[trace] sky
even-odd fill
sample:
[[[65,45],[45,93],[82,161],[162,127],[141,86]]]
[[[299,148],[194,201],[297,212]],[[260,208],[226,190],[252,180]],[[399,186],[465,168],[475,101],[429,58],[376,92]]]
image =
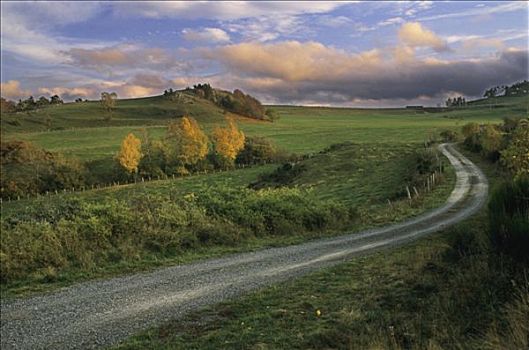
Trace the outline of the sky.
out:
[[[97,99],[102,91],[114,91],[122,98],[157,95],[167,88],[179,89],[208,81],[212,86],[228,90],[239,88],[266,103],[371,107],[403,106],[409,104],[436,105],[451,96],[479,97],[487,87],[528,79],[528,3],[523,1],[509,2],[434,2],[430,1],[366,2],[285,2],[281,1],[149,2],[44,2],[1,1],[1,95],[9,99],[58,94],[68,101],[77,98]]]

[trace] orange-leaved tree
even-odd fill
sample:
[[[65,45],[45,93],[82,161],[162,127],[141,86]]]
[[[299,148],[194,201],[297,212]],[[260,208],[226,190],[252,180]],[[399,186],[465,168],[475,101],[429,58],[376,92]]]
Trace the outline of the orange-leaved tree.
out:
[[[169,124],[166,140],[171,144],[171,157],[173,161],[176,160],[186,165],[192,165],[205,158],[208,152],[208,138],[200,128],[196,120],[189,116],[185,116],[178,120]]]
[[[136,137],[133,133],[129,133],[122,142],[120,151],[118,154],[117,159],[119,163],[127,172],[132,173],[136,173],[138,169],[138,166],[142,157],[141,148],[141,143],[140,139]]]
[[[245,136],[243,132],[239,130],[235,122],[232,118],[226,118],[228,125],[225,127],[216,127],[213,132],[212,139],[213,137],[214,147],[216,154],[232,162],[234,161],[238,153],[244,148]]]

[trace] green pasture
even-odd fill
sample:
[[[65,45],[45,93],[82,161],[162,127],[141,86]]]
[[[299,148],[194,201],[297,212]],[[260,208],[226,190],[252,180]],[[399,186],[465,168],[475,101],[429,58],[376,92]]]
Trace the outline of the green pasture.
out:
[[[239,125],[247,135],[257,135],[271,138],[279,147],[293,152],[302,153],[318,151],[333,143],[348,141],[363,143],[383,142],[396,143],[422,142],[445,129],[458,129],[464,124],[471,121],[483,123],[500,121],[503,117],[526,116],[526,97],[509,97],[501,108],[490,108],[486,105],[464,109],[457,109],[435,112],[427,112],[404,109],[363,109],[281,106],[272,106],[282,118],[274,123],[240,119]],[[158,97],[118,101],[113,120],[107,124],[102,118],[103,111],[97,102],[72,103],[40,110],[30,117],[25,114],[2,115],[2,138],[27,140],[51,151],[56,151],[81,158],[88,161],[112,157],[118,150],[121,141],[129,132],[140,133],[140,129],[145,128],[152,138],[159,138],[164,134],[166,125],[170,120],[183,114],[185,111],[197,119],[202,127],[209,132],[214,126],[223,122],[223,112],[208,101],[200,100],[192,100],[193,104],[174,103]],[[49,113],[57,129],[34,131],[33,125],[43,122],[45,113]],[[16,119],[22,124],[16,128],[6,123]]]

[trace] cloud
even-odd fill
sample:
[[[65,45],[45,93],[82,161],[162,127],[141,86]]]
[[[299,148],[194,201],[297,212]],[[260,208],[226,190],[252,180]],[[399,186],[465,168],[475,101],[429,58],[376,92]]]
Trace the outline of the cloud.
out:
[[[136,45],[125,44],[114,46],[94,49],[72,48],[62,53],[69,58],[69,64],[84,67],[90,67],[102,69],[106,69],[112,67],[146,67],[170,65],[176,65],[178,61],[173,61],[170,54],[165,49],[157,48],[147,48]]]
[[[164,78],[158,74],[151,74],[141,73],[143,74],[138,74],[133,77],[130,81],[131,85],[142,86],[148,88],[152,88],[160,90],[170,87],[172,85],[170,80]]]
[[[65,87],[56,87],[50,88],[42,87],[38,89],[39,94],[49,95],[47,96],[57,95],[61,96],[64,100],[71,100],[77,98],[84,98],[93,97],[97,94],[97,90],[93,88],[85,87],[75,87],[71,88]]]
[[[431,31],[425,28],[418,22],[409,22],[402,25],[398,33],[399,38],[402,42],[411,47],[430,47],[437,51],[447,50],[447,43]]]
[[[118,96],[121,98],[125,97],[126,98],[130,98],[150,96],[160,94],[160,90],[140,85],[126,84],[119,87],[118,91]]]
[[[182,34],[183,38],[189,41],[200,41],[216,43],[221,42],[230,42],[230,36],[223,30],[219,28],[205,28],[201,30],[195,30],[187,28],[182,30]]]
[[[112,4],[115,14],[123,16],[135,16],[151,18],[175,18],[196,19],[201,18],[205,19],[226,20],[232,20],[276,15],[280,13],[284,15],[294,15],[316,13],[323,13],[331,11],[345,4],[341,2],[309,1],[300,2],[294,1],[283,1],[279,2],[271,1],[213,1],[209,2],[203,1],[145,1],[141,2],[120,2]]]
[[[256,41],[263,42],[270,41],[287,36],[291,38],[299,36],[305,36],[312,32],[311,26],[306,23],[310,18],[303,18],[299,16],[287,15],[281,13],[271,16],[263,16],[255,18],[248,18],[230,22],[226,26],[227,30],[233,33],[237,33],[241,36],[243,41]]]
[[[415,57],[410,47],[400,47],[384,50],[375,50],[354,54],[315,42],[286,41],[272,44],[248,43],[229,45],[201,51],[203,56],[223,64],[228,71],[213,79],[209,79],[212,83],[218,80],[225,87],[241,87],[269,102],[282,103],[324,103],[350,105],[361,100],[392,100],[437,99],[441,100],[445,93],[451,91],[458,91],[468,96],[480,96],[484,87],[496,84],[508,83],[528,77],[527,66],[527,51],[507,50],[496,56],[479,59],[446,61],[433,59],[420,59]]]
[[[393,17],[380,22],[376,25],[381,26],[386,26],[391,25],[404,23],[406,21],[401,17]]]
[[[69,47],[68,39],[49,33],[53,28],[75,23],[83,22],[97,15],[101,9],[100,4],[89,2],[5,2],[1,3],[1,29],[2,51],[9,52],[38,62],[59,64],[66,58],[60,53]],[[83,46],[87,42],[77,39],[77,46]],[[93,46],[93,42],[88,44]]]
[[[474,16],[478,17],[496,14],[501,13],[505,13],[517,11],[523,11],[527,12],[529,6],[527,2],[521,1],[513,1],[494,6],[477,7],[464,11],[460,11],[429,16],[423,17],[420,18],[420,21],[427,21],[444,19],[465,17]]]
[[[291,81],[295,81],[333,76],[339,76],[346,73],[351,69],[356,69],[362,66],[363,72],[367,71],[380,60],[379,55],[376,50],[356,55],[351,55],[343,51],[329,47],[317,42],[310,42],[287,41],[273,44],[243,43],[202,50],[204,57],[221,62],[236,72],[238,70],[258,76],[266,76]]]
[[[505,46],[502,40],[495,38],[470,38],[472,39],[464,40],[462,41],[462,45],[464,49],[469,50],[473,50],[481,48],[490,48],[501,49]]]
[[[31,95],[31,91],[22,89],[20,86],[20,82],[16,80],[10,80],[4,83],[3,81],[0,85],[1,95],[1,96],[10,99],[16,99],[25,98]]]

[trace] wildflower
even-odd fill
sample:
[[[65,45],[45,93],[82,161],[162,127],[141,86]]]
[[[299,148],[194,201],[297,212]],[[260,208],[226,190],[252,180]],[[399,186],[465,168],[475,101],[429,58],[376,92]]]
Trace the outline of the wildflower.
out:
[[[316,312],[315,312],[317,317],[320,317],[321,315],[321,311],[318,309],[317,308]]]

